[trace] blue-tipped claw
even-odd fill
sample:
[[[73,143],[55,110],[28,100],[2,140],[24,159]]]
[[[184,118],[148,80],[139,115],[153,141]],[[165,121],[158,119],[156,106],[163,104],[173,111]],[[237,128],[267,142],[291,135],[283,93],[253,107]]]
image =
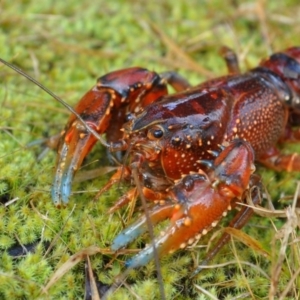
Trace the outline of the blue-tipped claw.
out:
[[[147,216],[143,215],[134,223],[129,227],[120,233],[114,240],[111,246],[112,251],[117,251],[124,247],[128,244],[147,231],[147,222],[146,217]],[[154,254],[152,244],[143,250],[138,254],[131,259],[126,262],[126,266],[129,268],[135,268],[146,264],[153,259]],[[149,217],[153,225],[154,225],[163,220],[172,216],[174,204],[173,203],[169,203],[162,206],[156,206],[153,210],[149,212]],[[159,240],[157,243],[155,240],[156,247],[157,249],[161,241]]]
[[[174,203],[169,203],[163,206],[158,206],[152,209],[149,213],[149,218],[153,225],[167,218],[170,218],[170,223],[166,229],[161,232],[159,236],[155,237],[153,242],[126,262],[127,269],[132,269],[144,266],[150,262],[154,257],[156,252],[159,258],[164,255],[186,247],[193,244],[210,230],[214,228],[220,220],[224,217],[234,204],[234,199],[241,199],[250,182],[251,174],[254,172],[252,167],[254,159],[253,151],[248,143],[240,140],[234,140],[225,148],[220,152],[219,156],[215,159],[213,167],[205,174],[201,173],[190,174],[185,176],[172,187],[168,192],[167,198],[173,199]],[[142,216],[139,220],[117,236],[113,243],[112,249],[116,251],[125,246],[146,231],[147,226],[146,217]]]
[[[132,258],[126,261],[125,263],[125,267],[128,269],[133,269],[141,267],[147,265],[154,257],[154,252],[153,247],[152,245],[147,247],[141,251],[136,255]],[[156,247],[157,249],[157,246]]]
[[[145,217],[144,216],[139,219],[139,220],[123,231],[114,239],[112,243],[111,248],[113,251],[117,251],[124,247],[131,242],[141,235],[147,230]]]
[[[73,127],[69,129],[68,134],[65,134],[63,138],[63,143],[60,144],[58,153],[58,159],[56,167],[56,171],[51,192],[52,199],[54,203],[57,207],[65,206],[68,204],[71,193],[72,183],[75,173],[80,166],[84,158],[90,150],[94,144],[96,140],[91,134],[85,133],[83,136],[81,131],[77,130]]]
[[[66,185],[66,172],[65,168],[64,168],[69,147],[65,144],[64,143],[60,149],[60,155],[58,158],[57,166],[55,175],[53,183],[51,190],[51,196],[55,206],[60,207],[62,203],[66,204],[70,195],[71,191],[71,181],[69,178],[69,186]]]

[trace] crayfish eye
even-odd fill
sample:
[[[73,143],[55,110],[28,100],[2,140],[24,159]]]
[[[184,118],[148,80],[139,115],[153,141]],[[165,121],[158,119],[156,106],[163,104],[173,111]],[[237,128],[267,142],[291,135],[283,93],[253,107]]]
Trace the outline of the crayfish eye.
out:
[[[191,191],[193,189],[194,185],[194,181],[192,177],[188,176],[184,178],[182,182],[184,187],[186,191]]]
[[[147,136],[150,140],[154,140],[162,138],[164,134],[164,131],[162,127],[157,125],[153,127],[148,130]]]
[[[135,117],[133,113],[128,113],[125,117],[125,122],[128,122],[134,119]]]

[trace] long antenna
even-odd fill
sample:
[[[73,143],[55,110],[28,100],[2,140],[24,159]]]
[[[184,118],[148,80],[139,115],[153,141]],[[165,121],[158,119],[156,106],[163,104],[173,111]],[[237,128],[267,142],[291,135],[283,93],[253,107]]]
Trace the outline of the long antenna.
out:
[[[110,148],[110,146],[95,130],[90,127],[74,109],[58,96],[42,84],[19,68],[12,64],[0,58],[0,62],[12,69],[36,85],[41,89],[47,93],[60,103],[76,116],[80,121],[88,132],[94,135],[101,143],[102,144],[107,147]]]

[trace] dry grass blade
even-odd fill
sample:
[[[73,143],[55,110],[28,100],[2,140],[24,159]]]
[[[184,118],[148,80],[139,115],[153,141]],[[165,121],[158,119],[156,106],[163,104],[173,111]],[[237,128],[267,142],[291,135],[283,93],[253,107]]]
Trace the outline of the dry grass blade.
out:
[[[206,290],[200,286],[196,284],[194,284],[194,287],[202,293],[208,297],[208,299],[214,300],[218,300],[218,298],[213,295]]]
[[[96,169],[84,171],[81,171],[75,175],[74,179],[74,183],[79,183],[84,181],[93,179],[111,172],[116,170],[116,167],[106,166],[108,167],[101,167]]]
[[[42,290],[42,294],[46,294],[51,287],[63,276],[72,268],[88,256],[94,255],[102,252],[100,248],[95,246],[91,246],[91,247],[86,248],[78,252],[73,255],[62,265],[57,270],[52,276],[51,278]]]
[[[246,245],[251,248],[255,251],[266,257],[270,257],[270,253],[264,249],[263,248],[261,244],[256,240],[251,237],[242,231],[241,230],[230,227],[226,227],[225,229],[224,227],[224,231],[237,239]]]
[[[265,6],[266,2],[265,0],[264,0],[257,1],[255,10],[256,10],[259,21],[260,22],[261,32],[266,45],[268,48],[269,52],[271,52],[271,42],[268,27],[267,22],[267,18]]]
[[[87,256],[86,262],[87,260],[86,266],[87,272],[86,277],[87,277],[90,284],[89,283],[91,295],[92,300],[100,300],[100,296],[98,291],[95,279],[92,268],[89,256]]]
[[[291,236],[296,238],[297,234],[295,231],[298,226],[299,228],[299,212],[297,215],[296,206],[297,202],[300,191],[300,182],[298,182],[296,192],[295,191],[294,199],[292,207],[288,207],[286,210],[286,214],[287,220],[283,226],[277,233],[273,241],[274,245],[276,241],[280,239],[281,245],[276,263],[274,264],[273,269],[271,276],[271,284],[269,294],[269,299],[275,299],[276,297],[281,273],[283,268],[284,260],[288,260],[286,256],[290,238]],[[289,292],[286,289],[281,296],[280,299],[284,299],[283,295],[285,295]],[[298,277],[292,276],[291,277],[296,279]],[[292,266],[292,270],[293,268],[296,266]],[[296,261],[293,263],[296,264]]]
[[[203,75],[208,78],[210,78],[214,77],[214,74],[200,65],[196,62],[189,56],[170,38],[153,23],[151,22],[150,24],[152,29],[156,35],[158,35],[161,40],[170,52],[171,56],[175,57],[176,59],[171,61],[174,65],[175,61],[179,62],[181,63],[175,67],[178,67],[183,68],[198,72],[198,73]]]

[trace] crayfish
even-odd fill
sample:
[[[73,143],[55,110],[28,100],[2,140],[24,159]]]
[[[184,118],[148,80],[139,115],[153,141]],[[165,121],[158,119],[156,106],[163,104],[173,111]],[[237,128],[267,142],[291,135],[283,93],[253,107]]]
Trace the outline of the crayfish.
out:
[[[157,224],[166,219],[170,220],[169,226],[146,247],[126,263],[128,269],[144,266],[154,257],[156,250],[159,257],[195,243],[218,223],[239,202],[245,202],[247,195],[251,195],[254,204],[260,204],[261,177],[255,173],[255,163],[258,162],[277,171],[300,171],[300,153],[282,154],[278,149],[279,143],[300,142],[300,47],[293,47],[276,53],[261,62],[259,66],[241,75],[235,54],[227,49],[224,54],[229,71],[229,75],[209,80],[193,87],[183,78],[173,71],[160,74],[139,67],[135,67],[112,72],[99,78],[96,85],[87,92],[75,107],[59,140],[56,170],[52,191],[52,196],[55,206],[60,207],[66,205],[70,199],[73,176],[94,145],[99,140],[112,153],[121,151],[124,155],[122,164],[100,192],[106,191],[113,185],[123,180],[131,182],[133,187],[121,197],[111,209],[111,213],[133,199],[138,188],[140,196],[153,203],[148,217],[152,224]],[[145,214],[116,237],[111,246],[112,250],[117,251],[125,246],[147,230],[147,218]],[[253,213],[253,208],[246,206],[241,208],[229,225],[239,229],[245,225]],[[225,232],[216,246],[208,255],[208,259],[212,258],[229,239],[229,235]],[[168,95],[167,85],[174,87],[176,93]],[[101,137],[106,133],[106,141]]]
[[[250,193],[255,204],[260,202],[260,178],[255,172],[255,161],[275,170],[300,171],[300,154],[281,154],[277,147],[280,142],[300,142],[300,47],[294,47],[274,54],[261,62],[259,66],[243,74],[240,73],[236,57],[227,49],[224,54],[230,74],[222,77],[210,80],[193,87],[176,72],[167,72],[160,75],[154,72],[137,67],[112,72],[99,78],[96,85],[84,95],[75,108],[75,112],[80,116],[81,120],[73,113],[60,137],[55,179],[52,190],[52,197],[55,205],[59,207],[67,203],[71,193],[72,178],[86,156],[97,141],[94,131],[99,135],[106,134],[106,141],[100,140],[112,152],[123,151],[125,159],[123,164],[111,178],[101,192],[108,190],[112,185],[122,180],[132,181],[134,187],[124,194],[110,211],[115,210],[129,201],[134,197],[138,180],[141,196],[148,200],[161,202],[150,210],[149,219],[154,224],[170,218],[170,226],[147,247],[126,263],[128,268],[135,268],[147,264],[153,257],[155,248],[160,256],[195,243],[203,235],[216,226],[219,220],[240,201],[245,201],[246,195]],[[147,230],[147,218],[143,216],[116,237],[112,244],[112,249],[116,251],[123,247]],[[252,208],[243,207],[229,225],[239,229],[247,222],[253,212]],[[212,258],[229,238],[226,232],[210,255]],[[169,83],[177,92],[168,96],[167,88]]]
[[[246,193],[251,193],[255,204],[260,203],[259,190],[251,188],[260,185],[260,178],[255,173],[255,161],[275,170],[300,171],[300,154],[281,154],[277,147],[278,142],[300,142],[300,48],[294,47],[272,55],[257,67],[243,74],[239,72],[237,60],[231,51],[225,51],[225,57],[230,74],[219,78],[213,79],[193,87],[177,73],[169,72],[159,75],[148,70],[136,67],[113,72],[99,78],[96,85],[82,98],[75,108],[76,113],[85,121],[86,126],[73,113],[61,135],[58,151],[56,173],[51,195],[56,206],[66,205],[70,196],[72,180],[74,174],[97,140],[91,129],[99,134],[106,134],[106,142],[101,141],[111,152],[126,151],[124,163],[111,178],[101,192],[108,190],[112,185],[122,180],[139,183],[142,196],[149,200],[156,200],[163,204],[153,206],[148,218],[155,224],[165,219],[170,219],[170,225],[155,241],[126,263],[128,268],[135,268],[146,264],[153,258],[155,247],[160,256],[195,243],[203,235],[213,228],[238,201],[245,201]],[[147,229],[147,218],[143,216],[115,238],[111,248],[116,251],[124,247]],[[253,213],[251,208],[244,206],[229,225],[240,229]],[[111,212],[134,198],[135,186],[117,201]],[[214,256],[218,250],[229,238],[225,233],[210,256]],[[167,95],[167,83],[177,90],[175,94]]]

